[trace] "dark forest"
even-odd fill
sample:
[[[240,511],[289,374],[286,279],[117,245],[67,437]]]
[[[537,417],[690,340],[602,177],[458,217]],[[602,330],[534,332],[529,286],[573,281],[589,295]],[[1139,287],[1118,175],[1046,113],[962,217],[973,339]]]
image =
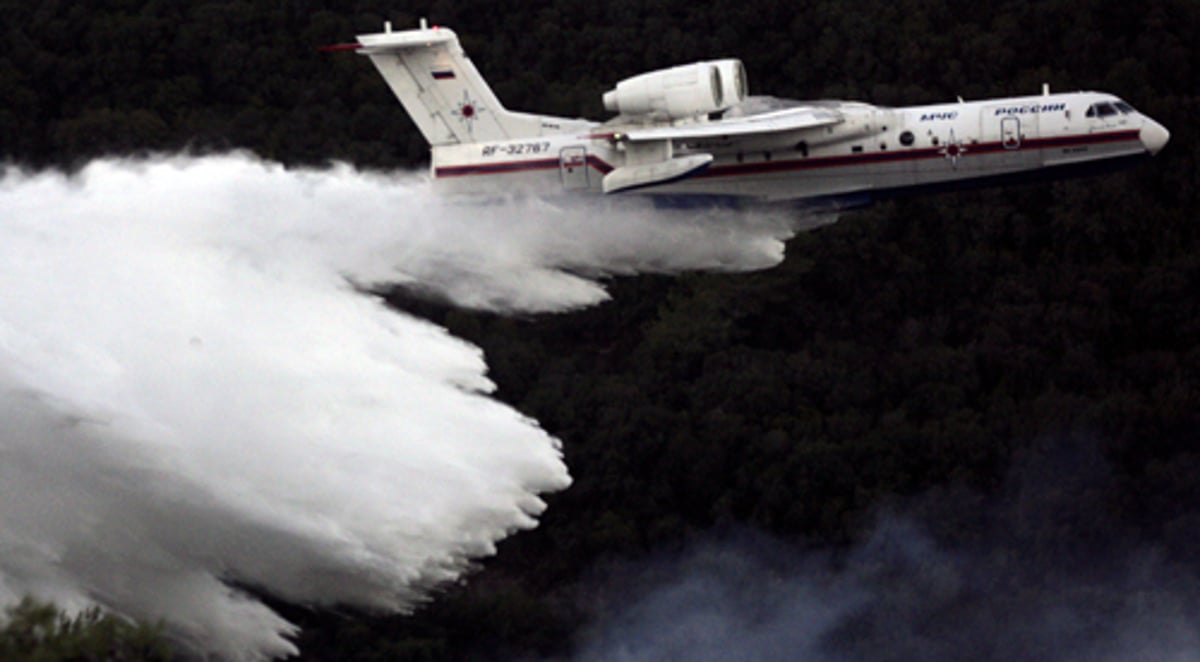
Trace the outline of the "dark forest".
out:
[[[1157,158],[1113,175],[900,200],[842,214],[837,223],[791,239],[784,264],[761,273],[613,277],[610,303],[570,314],[510,317],[458,309],[400,290],[388,301],[484,348],[498,396],[560,438],[575,484],[549,499],[540,526],[501,542],[499,553],[409,617],[275,605],[299,625],[303,660],[613,658],[654,619],[688,618],[665,594],[699,572],[733,614],[729,640],[755,659],[1166,659],[1200,640],[1200,149],[1194,118],[1200,113],[1200,3],[1190,0],[1115,3],[1098,0],[1000,0],[984,5],[906,0],[766,2],[444,0],[412,3],[240,0],[183,3],[154,0],[0,1],[0,158],[26,167],[74,169],[105,155],[246,151],[291,167],[325,167],[337,161],[380,172],[424,167],[427,146],[369,62],[353,55],[319,53],[316,47],[425,18],[452,28],[507,108],[602,119],[601,94],[622,77],[714,56],[744,60],[753,94],[899,105],[1036,93],[1042,86],[1116,93],[1170,129],[1172,141]],[[837,617],[809,639],[814,615],[801,609],[798,594]]]

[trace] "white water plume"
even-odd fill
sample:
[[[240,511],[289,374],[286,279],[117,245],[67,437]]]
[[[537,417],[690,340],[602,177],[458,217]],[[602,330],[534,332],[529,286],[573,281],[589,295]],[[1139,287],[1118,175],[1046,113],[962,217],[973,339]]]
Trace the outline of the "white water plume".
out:
[[[504,310],[563,310],[603,300],[603,286],[582,275],[693,268],[751,269],[777,263],[790,228],[784,219],[737,217],[725,224],[684,216],[660,221],[645,214],[605,215],[601,209],[563,211],[530,201],[489,207],[457,207],[439,200],[419,177],[366,175],[342,166],[326,172],[290,171],[240,155],[209,158],[95,162],[75,176],[7,170],[0,182],[0,605],[31,593],[74,609],[95,603],[132,617],[166,620],[170,633],[201,651],[237,660],[291,654],[293,627],[257,600],[228,586],[236,581],[301,604],[349,604],[392,611],[408,610],[515,530],[533,527],[544,505],[538,494],[564,489],[570,481],[559,447],[535,422],[492,400],[482,353],[438,327],[386,308],[355,285],[403,283],[438,293],[459,305]]]

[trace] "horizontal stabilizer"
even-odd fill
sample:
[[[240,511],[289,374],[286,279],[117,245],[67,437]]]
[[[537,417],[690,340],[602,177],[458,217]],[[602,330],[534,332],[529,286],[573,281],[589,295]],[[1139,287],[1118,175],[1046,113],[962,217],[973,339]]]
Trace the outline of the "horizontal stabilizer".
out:
[[[457,51],[457,38],[455,33],[448,29],[435,28],[381,33],[357,36],[364,54],[369,55],[393,51],[430,49],[439,44],[447,44],[454,42]]]
[[[781,110],[740,118],[673,126],[630,130],[622,134],[623,139],[636,142],[676,139],[692,139],[785,133],[835,125],[843,121],[842,115],[838,111],[822,108],[805,107]]]
[[[714,158],[712,154],[694,154],[688,156],[668,159],[652,163],[619,167],[606,174],[602,181],[603,193],[608,194],[650,186],[665,184],[690,177],[708,167]]]

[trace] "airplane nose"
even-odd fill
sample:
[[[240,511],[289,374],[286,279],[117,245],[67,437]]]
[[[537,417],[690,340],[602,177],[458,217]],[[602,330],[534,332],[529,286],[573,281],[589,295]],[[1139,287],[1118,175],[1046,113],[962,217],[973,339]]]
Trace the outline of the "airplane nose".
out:
[[[1169,139],[1170,135],[1169,131],[1160,124],[1148,118],[1146,118],[1140,132],[1139,137],[1144,146],[1152,155],[1156,154],[1165,146]]]

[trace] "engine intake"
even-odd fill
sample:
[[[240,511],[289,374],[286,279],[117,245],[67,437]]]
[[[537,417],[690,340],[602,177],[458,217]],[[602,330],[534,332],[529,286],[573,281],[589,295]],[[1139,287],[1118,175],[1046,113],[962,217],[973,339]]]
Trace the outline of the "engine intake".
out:
[[[673,120],[722,111],[739,103],[747,96],[747,79],[742,62],[737,58],[688,64],[641,74],[619,82],[616,87],[602,95],[606,110],[627,115],[652,115]]]

